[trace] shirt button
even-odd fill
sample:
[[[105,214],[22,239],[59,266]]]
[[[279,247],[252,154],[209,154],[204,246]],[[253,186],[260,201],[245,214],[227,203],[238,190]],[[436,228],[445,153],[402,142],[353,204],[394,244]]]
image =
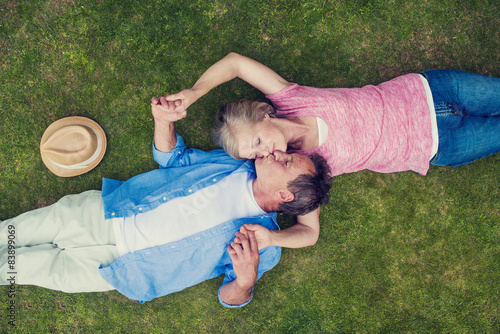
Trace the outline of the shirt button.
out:
[[[216,182],[218,180],[215,178],[214,177],[213,182]]]
[[[142,211],[142,207],[139,207],[138,210],[141,211]]]
[[[188,192],[191,193],[192,191],[192,189],[189,189]]]
[[[115,216],[115,212],[112,212],[111,215],[114,216]]]
[[[163,197],[163,199],[165,202],[167,198],[165,197]]]

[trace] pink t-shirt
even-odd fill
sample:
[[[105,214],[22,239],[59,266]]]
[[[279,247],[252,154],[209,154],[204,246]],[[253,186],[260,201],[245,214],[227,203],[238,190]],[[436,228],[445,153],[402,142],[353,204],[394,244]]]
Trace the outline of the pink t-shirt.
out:
[[[310,116],[322,118],[328,126],[328,136],[325,142],[315,149],[294,152],[306,154],[319,153],[327,160],[332,170],[332,176],[367,169],[374,171],[384,173],[412,170],[423,175],[427,174],[432,147],[432,139],[430,113],[423,84],[418,74],[407,74],[376,86],[369,85],[361,88],[314,88],[294,84],[274,94],[266,96],[275,106],[278,114],[290,116]]]

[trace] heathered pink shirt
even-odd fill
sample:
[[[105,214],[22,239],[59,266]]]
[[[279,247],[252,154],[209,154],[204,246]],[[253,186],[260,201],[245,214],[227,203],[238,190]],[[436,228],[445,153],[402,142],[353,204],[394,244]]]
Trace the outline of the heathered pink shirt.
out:
[[[327,160],[332,170],[332,176],[367,169],[377,172],[386,173],[411,170],[423,175],[427,173],[431,157],[432,141],[430,113],[423,84],[418,74],[407,74],[376,86],[369,85],[361,88],[317,88],[302,86],[295,84],[267,97],[275,106],[278,114],[290,116],[310,116],[322,118],[328,126],[328,136],[325,142],[315,149],[294,152],[306,154],[319,153]]]

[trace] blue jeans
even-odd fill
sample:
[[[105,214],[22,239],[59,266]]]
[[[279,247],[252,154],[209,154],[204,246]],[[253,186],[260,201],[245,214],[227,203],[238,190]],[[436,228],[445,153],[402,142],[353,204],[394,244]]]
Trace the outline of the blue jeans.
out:
[[[460,166],[500,151],[500,78],[490,77],[478,74],[474,74],[456,70],[431,70],[420,73],[428,80],[433,97],[436,113],[439,138],[438,152],[431,160],[430,165]]]

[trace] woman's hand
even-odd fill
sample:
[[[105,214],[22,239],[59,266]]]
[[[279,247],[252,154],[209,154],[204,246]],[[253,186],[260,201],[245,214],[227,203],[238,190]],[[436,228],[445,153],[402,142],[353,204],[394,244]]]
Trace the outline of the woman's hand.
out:
[[[244,224],[240,229],[240,233],[245,234],[246,234],[250,231],[254,233],[256,241],[257,241],[258,247],[259,250],[263,249],[271,245],[272,243],[272,236],[270,230],[269,231],[266,227],[256,224]]]
[[[196,101],[199,97],[195,89],[185,89],[178,93],[174,94],[166,95],[166,100],[168,103],[172,103],[173,111],[180,113],[187,113],[187,108]]]
[[[259,250],[260,250],[269,246],[274,246],[290,248],[299,248],[313,245],[318,241],[320,229],[319,218],[320,209],[319,208],[305,215],[297,216],[297,223],[289,228],[281,230],[270,230],[258,224],[245,224],[240,228],[240,232],[244,234],[250,231],[254,232],[258,245]]]

